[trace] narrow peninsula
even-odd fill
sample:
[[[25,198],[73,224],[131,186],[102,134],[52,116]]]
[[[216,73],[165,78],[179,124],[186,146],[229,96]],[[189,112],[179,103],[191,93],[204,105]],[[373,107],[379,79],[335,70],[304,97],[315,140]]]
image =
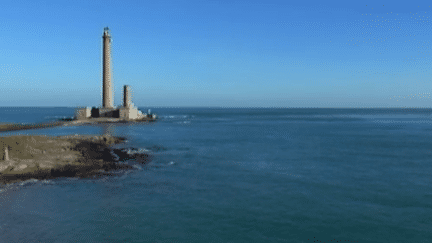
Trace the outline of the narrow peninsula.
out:
[[[97,175],[106,175],[115,170],[122,169],[133,169],[133,166],[121,162],[128,159],[134,159],[140,163],[148,162],[149,154],[138,153],[136,148],[120,149],[113,149],[111,145],[118,144],[125,141],[124,137],[80,135],[73,135],[71,136],[58,136],[54,137],[44,136],[22,136],[0,137],[0,185],[7,184],[32,179],[51,179],[61,177],[76,177],[85,178]]]

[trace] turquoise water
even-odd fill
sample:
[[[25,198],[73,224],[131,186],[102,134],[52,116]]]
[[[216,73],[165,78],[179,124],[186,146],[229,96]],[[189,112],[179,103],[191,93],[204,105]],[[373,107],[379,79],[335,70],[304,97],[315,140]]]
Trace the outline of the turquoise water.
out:
[[[341,242],[432,242],[432,122],[430,109],[257,109],[153,108],[161,118],[157,123],[128,125],[124,124],[55,128],[4,133],[0,135],[31,134],[63,135],[70,134],[110,134],[128,137],[127,146],[147,149],[152,156],[150,163],[137,165],[135,170],[117,172],[115,176],[85,179],[65,178],[14,184],[0,189],[0,242]],[[72,108],[0,108],[0,122],[39,122],[74,114]]]

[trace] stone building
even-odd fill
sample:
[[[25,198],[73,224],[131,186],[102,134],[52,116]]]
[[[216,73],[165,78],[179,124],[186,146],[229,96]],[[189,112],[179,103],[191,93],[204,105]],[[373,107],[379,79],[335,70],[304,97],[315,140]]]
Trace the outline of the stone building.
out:
[[[131,120],[141,119],[145,117],[145,115],[135,107],[131,100],[131,90],[128,85],[124,85],[123,96],[123,106],[119,107],[114,107],[114,100],[112,79],[111,62],[111,36],[108,27],[106,27],[102,36],[103,40],[103,66],[102,89],[102,107],[92,107],[94,108],[85,107],[77,108],[75,111],[75,117],[78,119],[82,119],[102,117],[111,118],[118,118],[122,119]]]

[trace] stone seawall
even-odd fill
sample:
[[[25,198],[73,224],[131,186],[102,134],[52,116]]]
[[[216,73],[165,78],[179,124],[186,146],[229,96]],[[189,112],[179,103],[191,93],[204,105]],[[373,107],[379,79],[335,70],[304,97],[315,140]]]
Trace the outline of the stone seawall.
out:
[[[0,132],[16,131],[21,130],[48,128],[60,126],[74,126],[87,124],[114,123],[126,123],[149,122],[153,122],[158,119],[145,117],[137,120],[130,120],[118,118],[108,118],[102,117],[100,118],[73,119],[65,121],[58,121],[50,122],[35,124],[30,124],[8,123],[0,123]]]

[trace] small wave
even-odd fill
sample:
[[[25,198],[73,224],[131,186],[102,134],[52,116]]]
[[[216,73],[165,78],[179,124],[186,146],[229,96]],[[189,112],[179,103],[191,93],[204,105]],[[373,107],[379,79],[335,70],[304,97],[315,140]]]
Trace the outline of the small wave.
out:
[[[138,165],[133,165],[133,167],[139,170],[142,170],[142,167]]]
[[[184,121],[180,122],[177,122],[177,124],[189,124],[192,122],[188,121]]]
[[[161,116],[161,118],[169,119],[173,119],[178,117],[174,115],[167,115],[165,116]]]
[[[161,118],[168,119],[185,119],[191,116],[187,115],[164,115],[166,116],[161,116]],[[194,117],[193,115],[192,117]]]
[[[138,148],[138,153],[140,153],[151,152],[151,151],[144,148],[140,148],[139,150]]]
[[[168,165],[171,165],[176,164],[174,163],[176,162],[172,161],[168,163],[170,164]]]
[[[127,149],[126,153],[129,155],[138,154],[149,153],[153,151],[144,148],[140,148],[138,149]]]
[[[34,179],[29,179],[31,180],[27,180],[19,183],[20,186],[25,186],[26,185],[35,183],[39,181],[40,180]]]
[[[49,180],[42,180],[41,182],[45,184],[55,184],[55,183]]]
[[[73,117],[70,116],[45,116],[44,119],[69,119]]]

